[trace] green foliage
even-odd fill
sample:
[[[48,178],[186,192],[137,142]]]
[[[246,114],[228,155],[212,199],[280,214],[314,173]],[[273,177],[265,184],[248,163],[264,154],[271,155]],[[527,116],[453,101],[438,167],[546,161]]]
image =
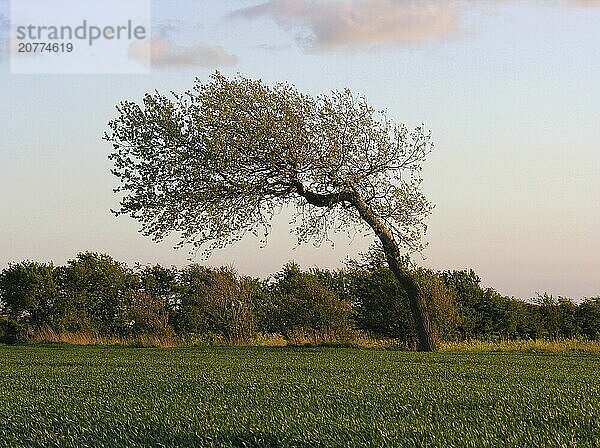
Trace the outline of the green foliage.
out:
[[[545,294],[539,295],[535,301],[538,305],[538,314],[540,322],[543,328],[544,336],[550,340],[557,340],[574,337],[580,333],[580,326],[584,322],[578,322],[576,314],[577,306],[570,299],[561,297],[556,299],[551,295]]]
[[[128,311],[127,316],[129,319],[127,331],[128,335],[138,336],[139,335],[151,335],[161,337],[173,337],[175,333],[169,322],[169,315],[162,301],[157,297],[149,293],[142,292],[138,292],[133,295]]]
[[[206,82],[197,81],[189,92],[165,95],[158,92],[146,94],[141,104],[125,101],[117,105],[118,115],[110,124],[104,139],[112,144],[113,173],[120,181],[119,191],[123,193],[119,214],[125,214],[139,221],[143,233],[159,241],[174,231],[181,235],[181,245],[204,246],[208,251],[239,241],[248,231],[261,236],[269,234],[271,217],[284,206],[292,204],[297,212],[293,223],[299,242],[324,240],[330,231],[347,230],[365,226],[365,214],[376,216],[400,245],[414,250],[422,247],[420,240],[425,230],[424,219],[433,209],[421,191],[421,165],[432,148],[430,133],[421,126],[411,130],[370,107],[363,97],[353,95],[348,89],[314,97],[302,93],[290,84],[267,85],[261,81],[240,76],[230,79],[217,72]]]
[[[503,339],[536,338],[543,337],[545,333],[544,324],[540,321],[539,306],[503,296],[491,288],[483,288],[480,284],[481,280],[472,270],[466,271],[446,271],[438,274],[455,298],[460,317],[457,332],[460,339],[480,338]]]
[[[578,306],[569,298],[559,297],[558,300],[558,304],[560,317],[559,324],[559,335],[563,338],[572,338],[580,334],[581,330],[579,327],[580,323],[578,322],[577,315]]]
[[[347,269],[335,273],[333,284],[336,290],[342,290],[346,298],[353,303],[357,311],[358,326],[374,335],[401,340],[411,346],[416,343],[415,326],[411,315],[408,296],[393,274],[382,259],[369,254],[367,259],[360,263],[350,263]],[[430,313],[435,335],[440,341],[455,337],[460,317],[455,302],[455,298],[437,274],[430,270],[422,269],[414,269],[411,273],[421,289]]]
[[[202,334],[214,334],[222,336],[227,341],[231,343],[243,343],[248,341],[253,334],[254,326],[252,308],[252,297],[256,287],[256,282],[249,278],[239,276],[231,269],[226,268],[212,269],[197,265],[191,265],[180,272],[178,280],[174,321],[175,328],[181,334],[193,333]]]
[[[158,299],[162,302],[165,309],[170,312],[178,306],[177,291],[177,286],[179,271],[176,267],[168,268],[157,264],[152,266],[137,266],[137,271],[140,278],[141,284],[143,291]]]
[[[587,354],[483,353],[449,353],[425,354],[383,350],[213,347],[209,349],[136,349],[0,346],[0,445],[15,448],[106,446],[223,447],[440,447],[595,447],[600,439],[600,384],[597,371],[600,356]]]
[[[428,269],[419,268],[414,270],[414,277],[422,290],[424,295],[431,315],[431,319],[436,337],[440,340],[452,340],[456,338],[459,333],[459,327],[461,320],[460,314],[457,305],[457,298],[447,287],[438,274]]]
[[[130,310],[133,303],[138,300],[137,294],[139,290],[139,277],[129,268],[125,265],[104,254],[86,252],[78,254],[77,258],[69,261],[66,267],[60,269],[60,275],[63,297],[59,306],[61,314],[60,319],[56,324],[57,328],[72,331],[92,329],[104,334],[127,335],[131,328],[131,319]]]
[[[5,344],[12,344],[20,342],[25,342],[27,335],[27,329],[24,325],[17,322],[13,320],[9,320],[7,315],[0,318],[0,343]]]
[[[357,319],[359,326],[375,335],[407,341],[412,344],[415,338],[408,300],[402,289],[389,269],[382,267],[366,270],[355,270],[347,275],[349,284],[349,293],[357,307],[358,314]]]
[[[241,276],[229,268],[209,268],[194,264],[184,268],[139,265],[132,269],[107,255],[84,252],[63,266],[26,261],[10,265],[0,273],[0,341],[13,342],[30,339],[37,334],[69,334],[68,339],[94,340],[98,339],[155,337],[161,340],[208,341],[233,344],[247,343],[259,334],[278,334],[291,343],[345,343],[365,336],[395,340],[397,346],[415,347],[415,327],[406,293],[379,253],[372,253],[360,262],[350,262],[346,268],[338,270],[315,269],[305,272],[292,262],[267,281]],[[447,271],[439,273],[415,267],[409,273],[416,280],[429,310],[434,334],[439,341],[467,341],[473,339],[486,341],[545,340],[556,341],[575,338],[600,339],[600,298],[589,298],[578,304],[567,298],[542,294],[530,302],[503,296],[491,288],[484,288],[474,271]]]
[[[576,314],[581,329],[581,333],[592,340],[600,340],[600,297],[596,297],[594,298],[589,298],[583,301],[578,307]]]
[[[267,302],[259,305],[259,311],[265,330],[272,333],[281,333],[291,342],[302,342],[307,341],[315,343],[341,341],[349,339],[352,331],[351,317],[352,309],[350,304],[340,299],[336,293],[321,283],[317,274],[308,272],[302,272],[297,264],[291,263],[284,266],[283,270],[275,275],[271,284],[267,286]]]
[[[51,319],[52,309],[58,298],[58,287],[53,265],[27,261],[10,265],[0,273],[0,301],[10,321],[19,322],[32,330],[39,329]]]

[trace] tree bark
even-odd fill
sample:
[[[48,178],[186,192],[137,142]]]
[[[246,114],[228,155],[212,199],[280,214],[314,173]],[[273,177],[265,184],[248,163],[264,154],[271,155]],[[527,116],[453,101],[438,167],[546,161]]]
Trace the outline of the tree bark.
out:
[[[353,203],[363,220],[367,222],[382,243],[388,264],[392,272],[408,296],[412,316],[415,324],[418,342],[418,350],[431,352],[437,350],[436,344],[433,338],[433,330],[426,303],[419,285],[415,281],[410,274],[401,264],[400,250],[392,234],[375,214],[361,196],[357,194],[354,198]]]
[[[403,288],[408,296],[411,312],[415,325],[418,341],[418,350],[431,352],[438,350],[433,336],[433,330],[426,303],[421,290],[419,286],[412,277],[400,264],[397,256],[391,256],[386,252],[388,264],[392,272]]]

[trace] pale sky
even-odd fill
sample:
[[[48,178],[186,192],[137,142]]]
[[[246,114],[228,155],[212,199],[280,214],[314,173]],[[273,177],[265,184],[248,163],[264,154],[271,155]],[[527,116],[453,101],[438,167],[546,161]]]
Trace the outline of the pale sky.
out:
[[[488,285],[507,295],[530,299],[537,291],[578,298],[600,295],[600,2],[591,0],[521,1],[297,0],[194,1],[160,0],[153,1],[154,69],[147,75],[12,75],[7,51],[0,53],[0,119],[5,130],[0,134],[0,268],[24,258],[61,264],[83,250],[104,252],[129,263],[187,264],[189,252],[172,248],[174,241],[157,244],[137,234],[138,224],[127,217],[114,218],[109,209],[118,207],[118,199],[111,191],[118,184],[110,172],[110,145],[101,139],[117,103],[125,99],[139,100],[146,91],[184,91],[191,87],[195,77],[205,80],[216,68],[228,75],[241,74],[270,83],[288,81],[312,95],[346,87],[367,97],[370,104],[411,127],[422,122],[432,130],[435,149],[423,170],[425,193],[437,205],[428,223],[426,259],[415,256],[417,262],[435,269],[474,269]],[[277,221],[267,247],[261,249],[253,237],[211,256],[208,265],[233,264],[241,273],[264,276],[275,271],[292,258],[303,266],[339,267],[342,259],[367,249],[372,237],[338,238],[334,247],[296,246],[283,215]],[[10,13],[8,0],[0,0],[0,36],[6,35]]]

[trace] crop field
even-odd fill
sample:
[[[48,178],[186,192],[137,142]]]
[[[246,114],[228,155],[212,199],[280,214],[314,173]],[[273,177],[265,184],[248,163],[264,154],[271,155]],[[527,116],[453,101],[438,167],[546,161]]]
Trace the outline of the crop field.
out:
[[[425,354],[394,351],[335,348],[280,348],[236,347],[153,349],[51,346],[0,346],[0,447],[168,446],[301,447],[320,446],[535,447],[598,446],[600,439],[600,355],[579,353],[447,353]]]

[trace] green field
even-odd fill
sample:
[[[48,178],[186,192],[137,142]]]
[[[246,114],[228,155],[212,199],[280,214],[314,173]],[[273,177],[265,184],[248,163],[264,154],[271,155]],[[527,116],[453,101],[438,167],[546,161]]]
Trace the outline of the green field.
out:
[[[323,348],[269,348],[237,347],[154,349],[56,346],[0,346],[0,445],[8,447],[89,446],[391,446],[549,447],[572,446],[597,446],[600,441],[600,356],[590,354],[496,353],[448,353],[426,354],[393,351]]]

